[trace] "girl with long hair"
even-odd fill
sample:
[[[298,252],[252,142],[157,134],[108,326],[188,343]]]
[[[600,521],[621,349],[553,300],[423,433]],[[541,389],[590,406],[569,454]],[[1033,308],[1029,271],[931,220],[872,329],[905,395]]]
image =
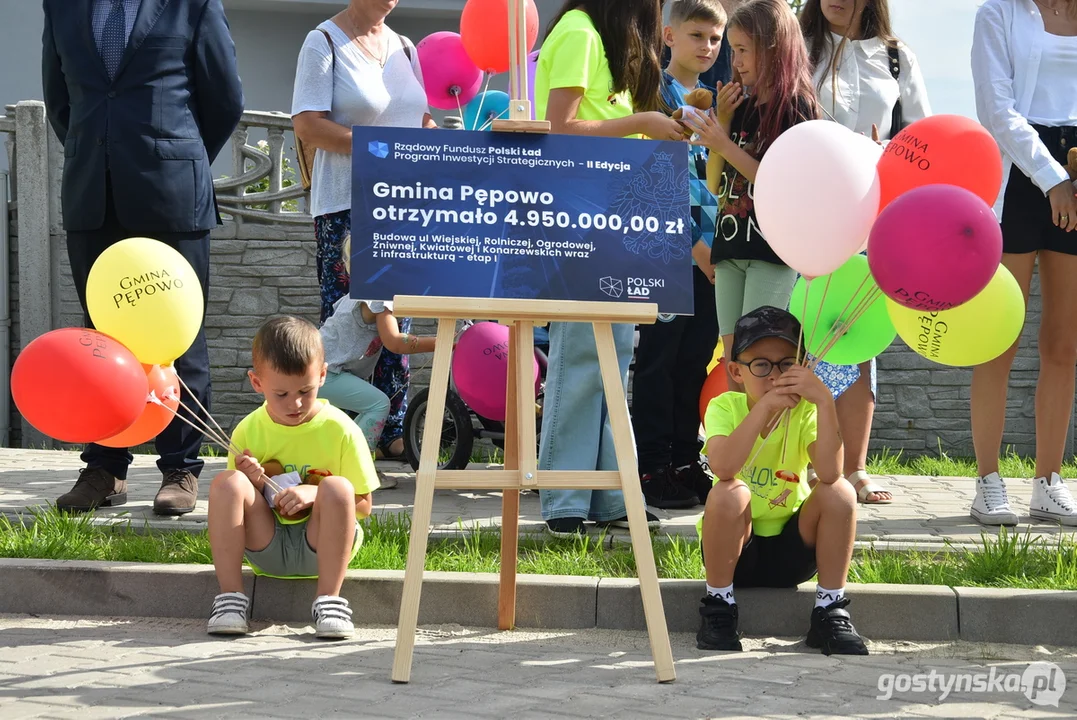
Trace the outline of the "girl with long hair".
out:
[[[683,140],[683,126],[660,111],[661,0],[567,0],[550,26],[539,56],[535,82],[536,116],[550,121],[554,133],[610,137],[645,136],[660,140]],[[557,322],[550,325],[550,350],[539,458],[540,470],[617,470],[613,438],[603,394],[594,334],[590,324]],[[585,519],[602,524],[625,524],[626,514],[621,490],[541,490],[541,510],[549,532],[557,536],[577,536],[585,533]],[[627,391],[628,368],[633,354],[634,325],[614,325],[614,335],[621,375]],[[648,521],[656,525],[659,519],[648,512]]]
[[[888,0],[807,0],[801,9],[800,22],[814,72],[813,78],[820,104],[826,116],[854,131],[879,141],[892,139],[905,125],[931,114],[924,82],[915,54],[892,33]],[[866,471],[868,447],[875,404],[876,367],[875,360],[845,367],[821,362],[816,370],[834,394],[844,445],[844,474],[857,491],[858,501],[867,504],[889,504],[893,494],[874,483]]]
[[[720,213],[711,258],[716,265],[715,280],[717,314],[728,364],[734,324],[743,315],[762,306],[787,307],[797,273],[778,258],[759,230],[754,211],[754,183],[760,160],[777,137],[795,124],[817,118],[819,113],[806,51],[797,20],[785,0],[753,0],[739,7],[730,18],[726,34],[733,51],[733,81],[719,91],[717,113],[687,122],[698,135],[694,143],[705,145],[710,151],[707,173],[709,188],[719,197]]]

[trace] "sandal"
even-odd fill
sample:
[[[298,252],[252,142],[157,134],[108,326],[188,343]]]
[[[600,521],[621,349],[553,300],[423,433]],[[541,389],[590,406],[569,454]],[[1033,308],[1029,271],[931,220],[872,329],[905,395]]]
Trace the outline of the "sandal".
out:
[[[864,471],[856,471],[846,478],[853,485],[856,490],[858,502],[862,504],[871,505],[880,505],[891,504],[893,500],[892,492],[874,483],[869,475]],[[876,500],[870,500],[869,496],[873,494],[882,494],[884,493],[891,496]]]

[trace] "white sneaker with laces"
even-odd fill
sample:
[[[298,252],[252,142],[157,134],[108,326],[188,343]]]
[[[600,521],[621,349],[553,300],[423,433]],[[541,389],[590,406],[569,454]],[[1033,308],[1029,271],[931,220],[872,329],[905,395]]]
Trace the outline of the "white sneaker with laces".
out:
[[[250,601],[244,593],[238,592],[221,593],[215,597],[207,627],[207,633],[215,635],[243,635],[249,633],[249,624],[248,620]]]
[[[347,599],[337,596],[329,596],[323,595],[316,598],[312,605],[312,617],[316,625],[316,638],[339,639],[351,637],[354,632],[354,626],[352,620],[352,613]]]
[[[1012,526],[1017,525],[1018,517],[1009,506],[1006,488],[1003,480],[996,471],[976,480],[976,495],[970,511],[970,516],[985,526],[997,526],[1001,525]]]
[[[1032,518],[1057,522],[1069,526],[1077,526],[1077,505],[1069,489],[1063,482],[1058,473],[1051,473],[1050,478],[1042,477],[1036,478],[1033,482],[1033,489],[1030,504],[1030,514]]]

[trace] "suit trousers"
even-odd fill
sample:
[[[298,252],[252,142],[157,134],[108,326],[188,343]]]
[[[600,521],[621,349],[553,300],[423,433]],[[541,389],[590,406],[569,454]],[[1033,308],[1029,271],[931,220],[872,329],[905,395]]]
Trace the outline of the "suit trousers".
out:
[[[125,228],[118,220],[112,198],[111,182],[106,174],[105,193],[106,208],[103,226],[98,230],[67,233],[67,245],[73,280],[85,317],[85,326],[93,328],[86,302],[86,284],[90,269],[100,254],[113,244],[130,237],[151,237],[176,249],[192,266],[202,285],[204,312],[208,296],[210,248],[210,231],[141,233],[137,228]],[[199,456],[204,435],[179,419],[174,419],[156,439],[158,466],[162,472],[175,469],[185,469],[197,476],[205,465]],[[202,405],[210,409],[211,384],[208,351],[203,322],[191,347],[173,363],[177,373]],[[81,459],[90,467],[100,467],[119,479],[126,479],[128,468],[133,458],[128,449],[110,448],[95,444],[85,446]],[[184,405],[202,414],[185,390],[181,390],[181,398]]]

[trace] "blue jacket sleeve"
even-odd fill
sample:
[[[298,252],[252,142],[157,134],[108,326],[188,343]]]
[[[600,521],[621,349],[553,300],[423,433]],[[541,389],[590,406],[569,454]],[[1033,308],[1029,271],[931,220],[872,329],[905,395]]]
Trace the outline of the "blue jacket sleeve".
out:
[[[211,163],[228,142],[240,119],[244,108],[244,99],[237,65],[235,47],[224,12],[222,0],[208,0],[195,34],[195,53],[194,86],[197,102],[197,118],[200,130]]]

